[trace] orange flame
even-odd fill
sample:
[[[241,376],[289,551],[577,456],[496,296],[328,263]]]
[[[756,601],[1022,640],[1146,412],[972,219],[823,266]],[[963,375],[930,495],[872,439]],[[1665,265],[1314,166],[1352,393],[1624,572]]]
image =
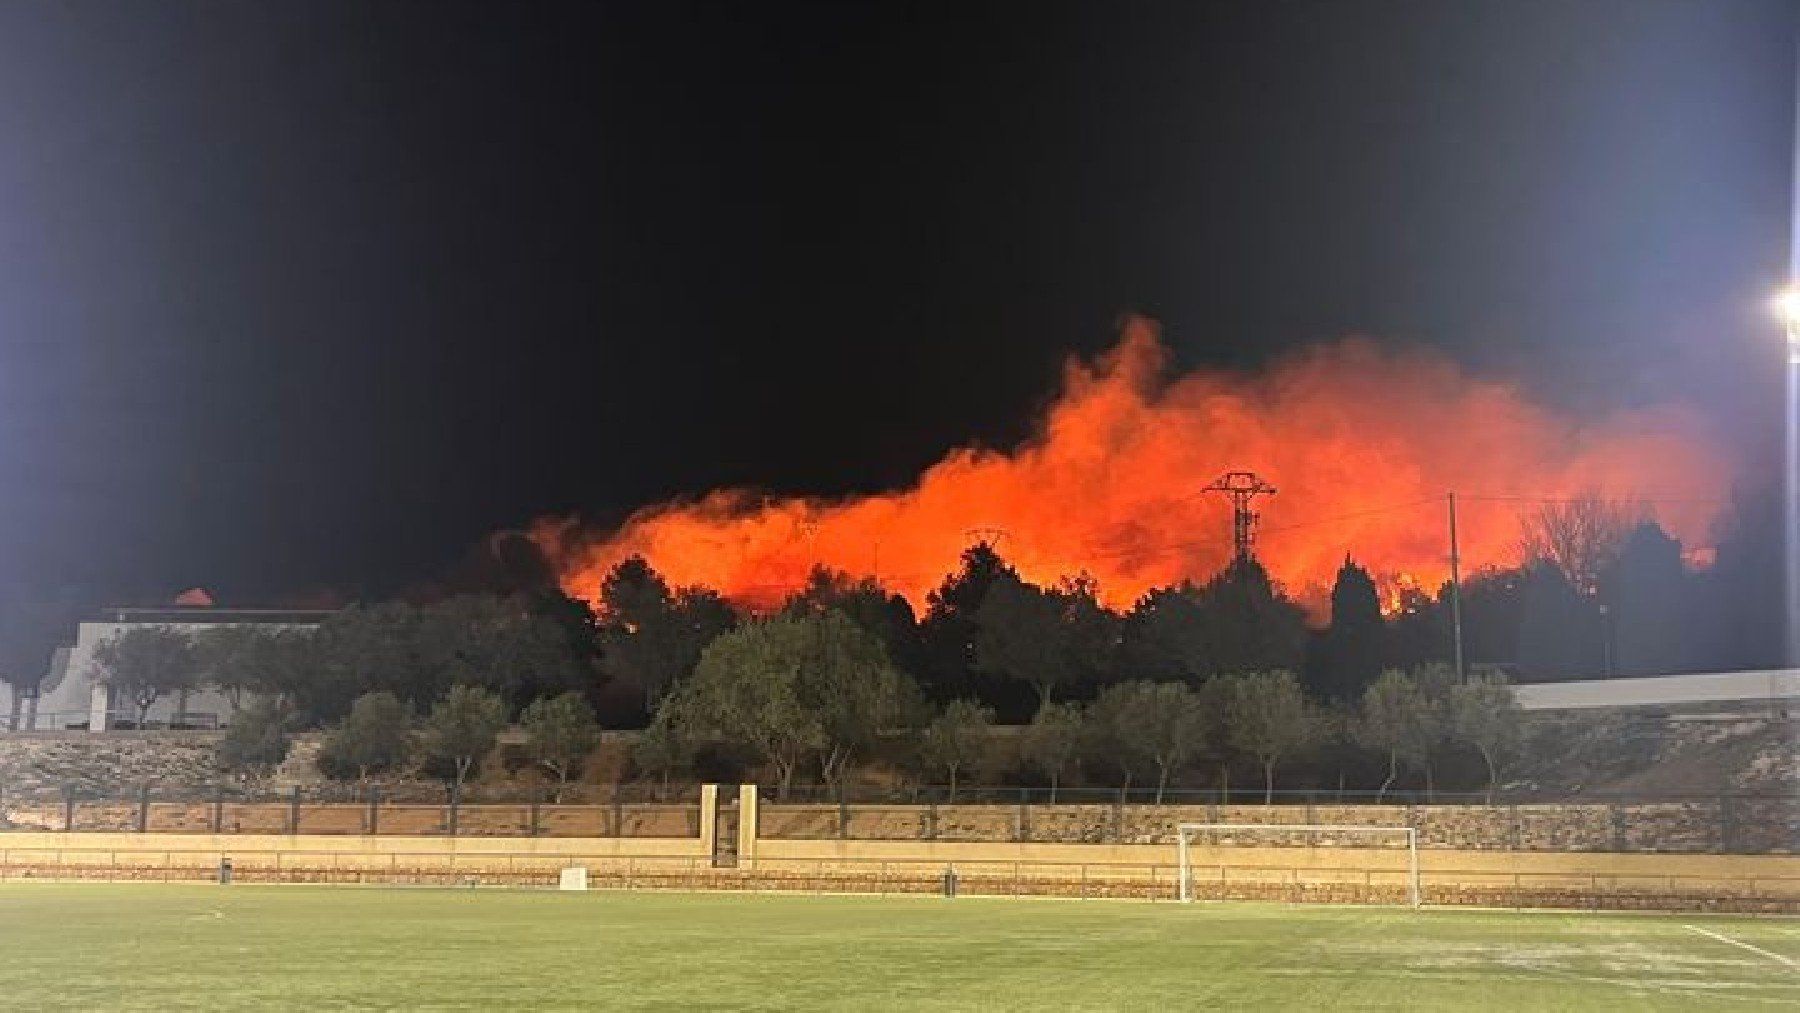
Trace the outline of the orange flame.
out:
[[[1096,576],[1107,604],[1125,608],[1150,588],[1215,574],[1231,555],[1229,503],[1201,488],[1228,469],[1254,470],[1279,490],[1259,500],[1258,556],[1291,593],[1317,603],[1347,552],[1366,564],[1385,588],[1384,605],[1396,609],[1402,587],[1436,590],[1448,577],[1445,492],[1458,490],[1464,571],[1517,562],[1520,514],[1536,500],[1589,494],[1652,502],[1659,521],[1690,546],[1706,537],[1733,467],[1690,412],[1675,405],[1624,413],[1586,424],[1548,411],[1511,385],[1474,378],[1433,353],[1387,351],[1366,340],[1349,340],[1304,351],[1255,376],[1209,371],[1163,380],[1165,352],[1153,321],[1132,319],[1116,347],[1091,363],[1070,361],[1063,390],[1034,438],[1010,453],[968,448],[953,450],[908,490],[843,500],[794,497],[767,501],[733,489],[641,509],[616,531],[595,534],[568,520],[539,520],[531,533],[555,563],[569,593],[593,600],[607,571],[630,555],[643,555],[676,585],[707,585],[754,609],[779,603],[818,564],[855,574],[872,574],[919,607],[974,540],[990,540],[1026,579],[1042,583],[1081,571]]]

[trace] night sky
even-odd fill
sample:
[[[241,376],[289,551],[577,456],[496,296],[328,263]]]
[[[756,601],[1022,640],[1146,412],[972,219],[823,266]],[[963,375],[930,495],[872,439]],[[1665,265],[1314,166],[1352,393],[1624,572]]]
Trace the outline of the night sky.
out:
[[[902,486],[954,444],[1016,442],[1054,389],[1062,359],[1106,347],[1126,310],[1160,318],[1179,365],[1253,366],[1286,349],[1351,333],[1440,347],[1478,369],[1517,376],[1558,406],[1608,407],[1681,394],[1759,454],[1779,438],[1780,350],[1764,302],[1787,268],[1796,8],[1759,0],[1088,4],[284,3],[0,0],[0,584],[76,588],[92,602],[152,602],[201,584],[227,602],[272,602],[309,590],[378,595],[446,571],[488,533],[555,512],[614,521],[635,505],[731,483],[830,494]]]

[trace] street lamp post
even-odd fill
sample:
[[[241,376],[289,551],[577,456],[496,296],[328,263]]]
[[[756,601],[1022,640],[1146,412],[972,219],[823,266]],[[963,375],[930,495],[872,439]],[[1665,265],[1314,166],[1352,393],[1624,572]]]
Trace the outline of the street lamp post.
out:
[[[1786,627],[1783,631],[1787,665],[1800,665],[1800,593],[1800,286],[1788,288],[1776,297],[1775,308],[1784,326],[1787,347],[1786,394],[1784,403],[1785,427],[1784,510]]]

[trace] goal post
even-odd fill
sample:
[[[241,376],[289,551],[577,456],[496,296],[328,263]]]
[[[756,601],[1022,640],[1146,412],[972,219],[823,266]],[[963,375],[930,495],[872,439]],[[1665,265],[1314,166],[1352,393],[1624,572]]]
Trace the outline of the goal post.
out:
[[[1183,823],[1177,825],[1178,871],[1178,897],[1181,902],[1191,902],[1195,895],[1193,874],[1191,838],[1202,833],[1229,833],[1238,835],[1312,833],[1403,838],[1407,855],[1405,876],[1409,906],[1418,907],[1422,904],[1419,866],[1417,829],[1409,826],[1376,826],[1341,824],[1303,824]]]

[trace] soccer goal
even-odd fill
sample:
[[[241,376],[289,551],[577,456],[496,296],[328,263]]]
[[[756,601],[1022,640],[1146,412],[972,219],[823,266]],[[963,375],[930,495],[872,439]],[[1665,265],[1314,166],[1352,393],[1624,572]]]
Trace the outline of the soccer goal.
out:
[[[1284,844],[1298,834],[1306,834],[1310,842],[1347,837],[1388,842],[1385,848],[1397,850],[1403,841],[1406,853],[1405,880],[1409,905],[1417,908],[1421,903],[1417,832],[1415,828],[1403,826],[1376,826],[1333,824],[1276,824],[1178,823],[1179,901],[1190,902],[1195,898],[1195,871],[1193,861],[1196,843],[1211,836],[1226,835],[1235,839],[1269,837]],[[1228,866],[1222,864],[1218,866],[1222,879]],[[1364,875],[1371,878],[1375,871],[1369,870]]]

